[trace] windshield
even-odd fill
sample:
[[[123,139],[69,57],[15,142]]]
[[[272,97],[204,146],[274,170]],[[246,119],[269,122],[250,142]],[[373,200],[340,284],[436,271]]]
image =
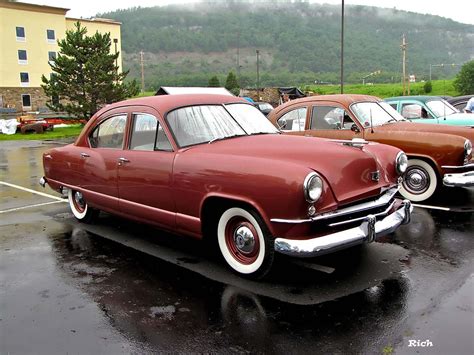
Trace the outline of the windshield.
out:
[[[240,126],[244,129],[247,134],[266,133],[280,133],[276,128],[259,110],[252,106],[247,104],[231,104],[226,106],[226,108],[235,119]]]
[[[181,108],[168,113],[166,119],[176,141],[180,147],[184,147],[232,137],[262,133],[278,133],[278,131],[266,118],[259,110],[248,104],[233,104],[225,107],[218,105],[206,105]]]
[[[450,115],[459,112],[457,109],[452,106],[447,102],[443,100],[432,100],[427,102],[426,103],[426,104],[436,117],[441,117]]]
[[[362,102],[351,105],[351,109],[356,117],[364,127],[379,126],[391,122],[395,122],[404,120],[404,118],[397,112],[386,102]]]

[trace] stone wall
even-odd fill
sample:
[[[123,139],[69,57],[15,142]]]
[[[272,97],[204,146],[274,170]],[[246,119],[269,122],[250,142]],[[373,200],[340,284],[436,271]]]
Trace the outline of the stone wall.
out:
[[[46,102],[50,101],[50,97],[46,96],[42,88],[40,87],[0,87],[0,95],[1,97],[0,102],[3,108],[14,108],[17,112],[26,111],[37,111],[41,110],[46,109]],[[22,95],[29,94],[31,99],[31,108],[23,108],[22,101]]]

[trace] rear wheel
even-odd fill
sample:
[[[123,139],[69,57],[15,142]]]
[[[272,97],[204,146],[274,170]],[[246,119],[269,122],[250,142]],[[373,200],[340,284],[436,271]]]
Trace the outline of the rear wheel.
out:
[[[403,197],[412,201],[417,202],[425,201],[433,195],[437,188],[438,184],[438,178],[436,172],[430,164],[420,159],[409,159],[407,169],[403,177],[403,180],[400,192]]]
[[[269,271],[272,265],[274,257],[274,251],[273,238],[270,234],[265,224],[256,212],[237,207],[232,207],[223,212],[219,220],[217,228],[217,234],[218,244],[222,255],[229,266],[238,273],[245,276],[257,279],[264,277]]]
[[[80,191],[69,189],[68,192],[68,199],[71,210],[73,214],[79,221],[87,223],[93,222],[93,220],[99,215],[99,210],[89,207],[83,195]]]

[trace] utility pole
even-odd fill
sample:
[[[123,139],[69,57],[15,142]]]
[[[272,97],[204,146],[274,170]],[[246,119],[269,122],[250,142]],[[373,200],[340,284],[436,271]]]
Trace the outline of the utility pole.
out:
[[[141,73],[141,92],[143,93],[145,91],[144,76],[144,52],[142,51],[140,51],[140,55]]]
[[[239,86],[240,88],[240,28],[238,32],[237,43],[237,78]]]
[[[257,64],[257,94],[260,101],[260,96],[259,89],[260,85],[259,72],[259,54],[260,52],[257,48],[256,52]]]
[[[344,92],[344,87],[343,89],[344,83],[344,0],[342,0],[341,22],[341,50],[340,71],[340,77],[341,75],[340,82],[340,86],[341,88],[340,91],[342,95]]]
[[[403,34],[402,39],[401,50],[402,48],[402,74],[403,94],[404,97],[407,93],[406,84],[407,75],[406,77],[406,55],[407,45],[406,41],[405,34]],[[409,83],[408,84],[408,95],[410,94]]]

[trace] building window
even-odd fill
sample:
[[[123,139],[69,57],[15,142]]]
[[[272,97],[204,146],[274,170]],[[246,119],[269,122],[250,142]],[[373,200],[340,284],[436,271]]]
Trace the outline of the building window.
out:
[[[31,96],[28,94],[22,94],[22,103],[23,109],[31,109]]]
[[[48,29],[47,32],[47,39],[48,43],[52,43],[52,44],[56,43],[55,35],[55,31],[50,29]]]
[[[18,41],[25,42],[26,40],[25,31],[24,27],[16,27],[16,40]]]
[[[21,72],[20,74],[20,78],[21,86],[29,86],[29,74],[26,72]]]
[[[48,54],[48,60],[51,62],[55,60],[57,55],[56,52],[52,51],[49,51]]]
[[[25,50],[18,50],[18,63],[21,64],[27,64],[27,51]]]
[[[60,100],[59,96],[55,94],[55,96],[54,94],[51,98],[51,101],[52,105],[56,105],[55,106],[59,105],[60,101]]]

